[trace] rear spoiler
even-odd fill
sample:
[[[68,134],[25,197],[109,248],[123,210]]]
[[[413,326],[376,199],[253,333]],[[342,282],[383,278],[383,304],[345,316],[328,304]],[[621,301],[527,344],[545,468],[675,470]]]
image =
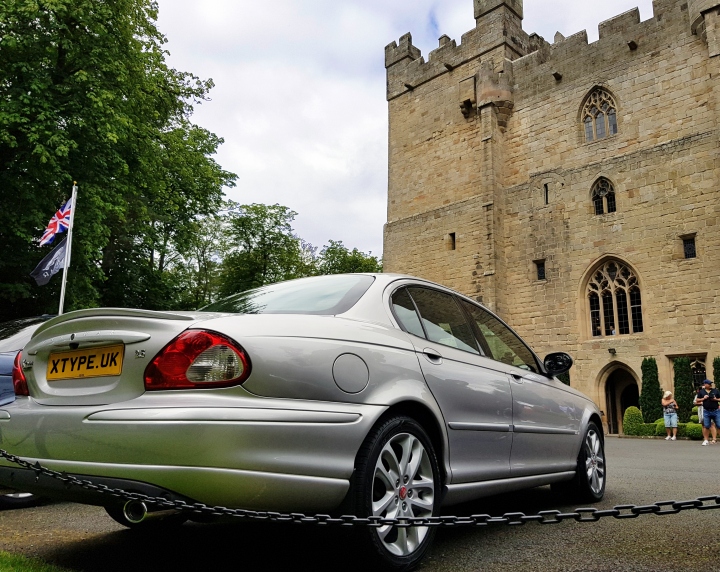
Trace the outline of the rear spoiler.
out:
[[[81,310],[73,311],[54,318],[46,322],[35,331],[32,337],[34,338],[44,331],[56,325],[70,320],[91,317],[124,317],[151,318],[165,320],[192,321],[197,320],[201,315],[204,319],[208,317],[208,313],[202,313],[190,312],[184,314],[160,311],[120,308],[92,308]]]

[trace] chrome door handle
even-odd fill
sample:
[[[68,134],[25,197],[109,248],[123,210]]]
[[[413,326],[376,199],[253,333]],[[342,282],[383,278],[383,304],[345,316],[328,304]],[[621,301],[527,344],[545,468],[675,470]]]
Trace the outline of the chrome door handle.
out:
[[[524,379],[522,376],[515,374],[511,374],[512,379],[518,384],[522,384],[524,383]]]
[[[422,353],[429,362],[435,365],[440,365],[442,362],[442,357],[439,353],[434,350],[429,348],[425,348]]]

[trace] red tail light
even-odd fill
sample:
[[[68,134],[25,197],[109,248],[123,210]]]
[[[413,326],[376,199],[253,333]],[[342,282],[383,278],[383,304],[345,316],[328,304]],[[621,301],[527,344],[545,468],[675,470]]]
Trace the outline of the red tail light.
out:
[[[147,390],[157,390],[226,387],[242,384],[250,374],[250,360],[243,348],[229,338],[215,332],[202,330],[187,330],[173,340],[159,352],[145,370],[145,386]]]
[[[12,380],[15,394],[19,396],[29,396],[29,390],[26,378],[22,369],[21,361],[22,359],[22,352],[18,352],[14,360],[12,372]]]

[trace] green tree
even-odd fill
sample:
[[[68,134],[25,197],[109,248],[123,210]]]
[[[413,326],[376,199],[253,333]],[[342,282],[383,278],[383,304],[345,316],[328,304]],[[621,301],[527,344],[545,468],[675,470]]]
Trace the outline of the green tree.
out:
[[[680,423],[687,423],[690,417],[695,393],[693,385],[693,377],[689,358],[685,357],[674,359],[673,369],[674,367],[674,377],[675,399],[679,406],[678,417]]]
[[[713,358],[713,379],[716,387],[720,387],[720,356]]]
[[[173,283],[178,291],[175,297],[175,309],[197,309],[214,301],[219,297],[221,285],[221,274],[222,262],[230,248],[228,240],[227,223],[227,218],[223,213],[201,218],[194,222],[196,229],[192,234],[188,245],[177,257],[173,256],[169,271],[174,275]]]
[[[370,254],[366,254],[355,248],[351,251],[340,241],[329,240],[329,245],[324,247],[320,254],[317,266],[320,274],[360,273],[363,272],[382,272],[382,264],[378,259]]]
[[[315,274],[314,259],[307,244],[295,235],[291,224],[297,213],[284,206],[278,205],[251,204],[249,205],[236,205],[230,215],[228,235],[231,249],[223,261],[221,293],[227,295],[276,282]]]
[[[222,140],[189,123],[193,105],[205,98],[213,83],[173,69],[165,64],[164,37],[156,28],[158,4],[149,0],[4,0],[0,5],[0,208],[9,215],[0,229],[0,310],[4,317],[57,310],[59,278],[39,289],[27,275],[48,250],[38,248],[36,241],[53,212],[68,198],[73,179],[80,183],[67,304],[68,309],[99,304],[162,306],[169,291],[164,266],[173,241],[187,241],[194,216],[216,210],[224,185],[232,184],[234,176],[223,171],[210,158]]]
[[[641,393],[639,397],[639,403],[645,423],[653,423],[658,419],[662,417],[662,407],[661,402],[662,398],[662,394],[659,383],[658,367],[655,359],[651,357],[649,358],[644,358],[641,366],[642,380],[642,386]]]

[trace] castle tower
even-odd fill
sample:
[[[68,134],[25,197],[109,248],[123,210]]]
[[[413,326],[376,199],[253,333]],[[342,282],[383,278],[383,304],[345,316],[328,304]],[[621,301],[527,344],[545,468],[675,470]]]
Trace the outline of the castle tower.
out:
[[[709,56],[714,57],[720,55],[720,2],[717,0],[689,0],[688,7],[692,32],[702,38],[708,44],[709,52]]]
[[[476,21],[493,11],[501,9],[512,14],[521,21],[523,18],[523,0],[474,0],[475,17]]]

